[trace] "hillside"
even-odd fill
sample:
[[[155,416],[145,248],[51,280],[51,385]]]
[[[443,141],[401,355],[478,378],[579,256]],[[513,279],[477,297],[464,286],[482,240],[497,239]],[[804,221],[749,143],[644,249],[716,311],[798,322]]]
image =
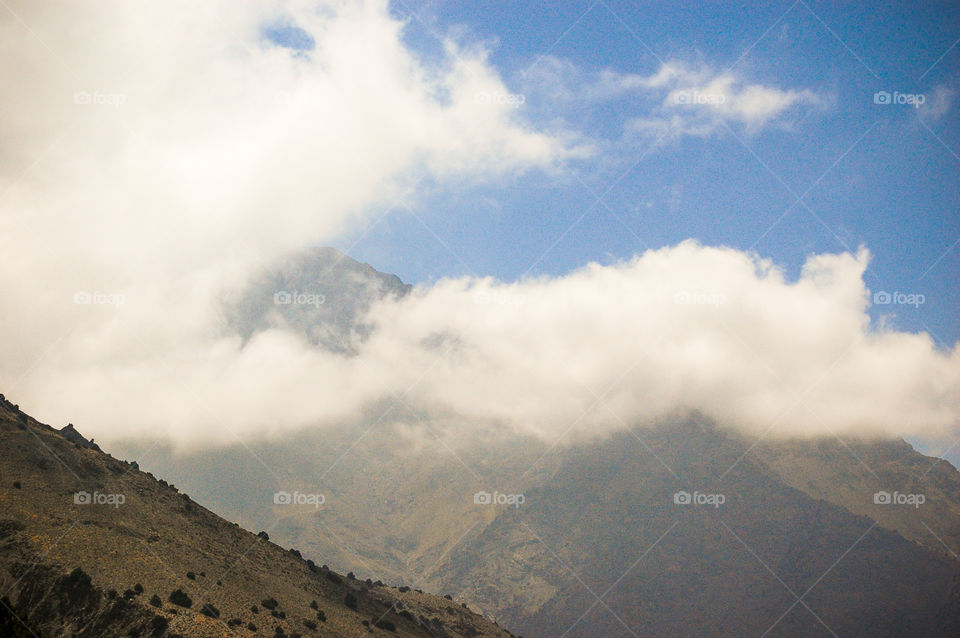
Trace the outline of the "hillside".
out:
[[[277,511],[260,495],[275,489],[275,479],[243,448],[175,455],[156,449],[143,459],[189,481],[204,502],[241,520],[276,524],[270,534],[362,575],[447,593],[525,636],[583,635],[730,635],[738,627],[761,634],[777,621],[772,635],[830,635],[817,616],[839,635],[902,636],[906,622],[921,635],[949,635],[957,618],[960,564],[950,545],[957,529],[960,476],[950,464],[921,455],[901,441],[849,442],[850,451],[837,441],[768,441],[759,444],[704,422],[679,420],[656,427],[621,434],[602,440],[550,447],[530,440],[415,443],[384,427],[358,441],[356,432],[302,433],[288,440],[251,444],[257,455],[280,472],[281,485],[322,487],[328,501],[322,518],[303,511]],[[718,507],[677,507],[672,495],[681,490],[724,494],[726,501]],[[476,505],[472,496],[479,491],[525,494],[521,507]],[[874,504],[877,490],[925,494],[921,507]],[[218,472],[233,472],[230,489],[211,487]],[[348,548],[334,537],[352,538]]]
[[[292,549],[285,549],[213,514],[168,483],[108,455],[71,427],[58,431],[31,418],[6,400],[0,400],[0,529],[0,634],[15,636],[156,636],[210,637],[221,636],[510,636],[507,632],[450,600],[406,588],[398,589],[336,573]]]

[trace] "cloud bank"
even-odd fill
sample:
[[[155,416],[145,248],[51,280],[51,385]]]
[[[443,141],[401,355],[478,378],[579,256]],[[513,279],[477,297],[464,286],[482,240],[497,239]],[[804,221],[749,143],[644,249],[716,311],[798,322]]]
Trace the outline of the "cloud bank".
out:
[[[592,265],[566,276],[508,283],[485,279],[447,280],[375,306],[364,320],[376,329],[351,357],[319,350],[288,329],[265,330],[248,341],[224,332],[217,301],[290,251],[324,241],[397,201],[418,179],[492,179],[518,171],[549,167],[582,151],[566,140],[532,128],[505,96],[511,94],[480,52],[448,41],[442,61],[426,65],[403,44],[403,26],[381,2],[145,4],[97,2],[28,4],[3,17],[0,44],[5,59],[23,61],[1,69],[0,226],[5,255],[1,278],[0,382],[6,394],[55,426],[70,422],[99,439],[160,436],[182,444],[222,443],[297,429],[376,419],[392,404],[387,421],[435,427],[501,428],[546,437],[601,433],[687,410],[699,410],[726,425],[780,436],[845,434],[944,436],[959,424],[960,374],[957,353],[937,352],[930,338],[871,325],[866,313],[870,296],[862,277],[868,255],[812,255],[798,281],[788,281],[776,265],[753,254],[689,243],[661,249],[612,266]],[[715,90],[731,99],[722,109],[692,111],[749,125],[768,123],[808,95],[677,69],[630,81],[657,92],[665,112],[685,106],[670,97],[683,90]]]

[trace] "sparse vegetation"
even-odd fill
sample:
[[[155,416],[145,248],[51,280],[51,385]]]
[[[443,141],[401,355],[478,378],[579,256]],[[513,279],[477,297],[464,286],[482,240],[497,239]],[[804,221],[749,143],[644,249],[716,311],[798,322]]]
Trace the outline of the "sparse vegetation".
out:
[[[278,603],[275,599],[271,597],[261,601],[261,606],[266,609],[272,611],[278,607]]]
[[[220,610],[213,605],[209,603],[204,603],[200,610],[202,614],[212,618],[220,618]]]
[[[179,588],[170,593],[169,600],[170,603],[183,607],[188,608],[192,607],[192,601],[188,595]]]
[[[348,592],[345,597],[344,602],[345,605],[350,608],[356,610],[358,606],[358,600],[355,594]]]
[[[375,627],[389,631],[396,632],[396,625],[391,621],[384,618],[384,619],[377,620],[373,623]]]

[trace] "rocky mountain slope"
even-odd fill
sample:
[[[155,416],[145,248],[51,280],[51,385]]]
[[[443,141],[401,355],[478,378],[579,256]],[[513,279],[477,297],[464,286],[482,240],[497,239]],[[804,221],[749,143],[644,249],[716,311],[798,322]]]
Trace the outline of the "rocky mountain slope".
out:
[[[406,588],[399,589],[337,573],[293,549],[285,549],[269,541],[267,533],[254,534],[213,514],[170,484],[138,469],[137,465],[110,457],[70,425],[59,431],[34,420],[5,399],[0,399],[0,538],[0,635],[41,637],[78,636],[210,637],[219,636],[508,636],[512,635],[449,599]]]

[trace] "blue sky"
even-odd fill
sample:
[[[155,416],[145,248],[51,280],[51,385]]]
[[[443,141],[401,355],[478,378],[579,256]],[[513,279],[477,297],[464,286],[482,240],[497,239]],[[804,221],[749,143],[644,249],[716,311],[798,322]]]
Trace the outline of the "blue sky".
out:
[[[672,3],[564,3],[547,11],[537,2],[391,4],[393,14],[406,20],[405,40],[425,61],[443,59],[441,38],[454,36],[462,46],[483,45],[511,92],[524,97],[516,115],[533,127],[577,132],[598,150],[591,158],[566,161],[558,172],[529,172],[493,183],[428,185],[428,194],[415,202],[413,215],[401,205],[338,242],[339,248],[414,283],[471,273],[512,280],[528,275],[566,273],[591,261],[607,263],[687,239],[753,250],[783,266],[794,277],[808,254],[868,247],[874,256],[865,278],[871,290],[924,295],[924,304],[873,306],[871,316],[890,315],[898,329],[930,332],[938,341],[952,344],[960,338],[958,317],[960,261],[960,95],[960,5],[930,3],[858,7],[799,2],[745,7],[720,2],[707,7]],[[630,92],[600,98],[590,91],[604,72],[620,77],[649,77],[673,61],[710,76],[730,72],[742,83],[809,93],[812,100],[754,127],[736,121],[705,135],[672,135],[654,145],[652,138],[626,134],[630,122],[656,112],[663,96]],[[923,106],[875,103],[876,92],[923,95]]]

